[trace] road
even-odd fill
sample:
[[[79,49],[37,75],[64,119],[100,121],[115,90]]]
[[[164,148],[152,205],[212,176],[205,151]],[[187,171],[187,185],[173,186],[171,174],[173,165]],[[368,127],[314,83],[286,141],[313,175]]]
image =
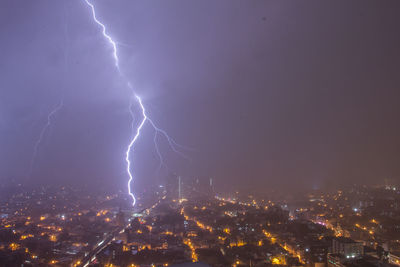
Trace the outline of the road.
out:
[[[117,229],[108,234],[104,239],[100,241],[94,249],[86,256],[81,260],[80,259],[80,264],[76,265],[78,267],[85,267],[89,265],[92,261],[94,261],[98,253],[99,253],[111,243],[118,234],[123,232],[124,230],[130,226],[130,224],[129,224],[123,228]]]
[[[78,262],[80,263],[73,266],[80,267],[85,267],[89,266],[90,263],[95,260],[97,255],[113,241],[118,234],[123,233],[129,226],[130,228],[130,222],[128,222],[128,224],[123,227],[118,228],[113,231],[112,232],[107,234],[102,240],[97,243],[96,247],[83,258]],[[150,208],[145,208],[136,213],[142,213],[146,210],[155,208],[164,198],[165,200],[165,196],[156,201]]]

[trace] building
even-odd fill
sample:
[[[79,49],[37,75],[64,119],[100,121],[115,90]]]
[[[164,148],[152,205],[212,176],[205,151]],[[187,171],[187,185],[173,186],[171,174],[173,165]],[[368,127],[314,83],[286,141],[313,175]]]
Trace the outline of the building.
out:
[[[394,264],[395,265],[400,266],[400,253],[396,253],[390,252],[388,256],[388,261],[390,264]]]
[[[173,267],[211,267],[208,265],[203,263],[197,262],[195,263],[184,263],[170,266]]]
[[[123,227],[125,226],[125,217],[124,213],[121,210],[117,213],[116,218],[116,219],[118,226]]]
[[[327,266],[330,267],[345,267],[344,263],[343,265],[343,260],[344,260],[342,256],[337,254],[328,254],[327,257]]]
[[[362,243],[361,242],[357,242],[349,238],[343,237],[337,237],[332,240],[332,248],[331,253],[340,255],[346,259],[352,259],[361,257],[364,253],[364,248]]]

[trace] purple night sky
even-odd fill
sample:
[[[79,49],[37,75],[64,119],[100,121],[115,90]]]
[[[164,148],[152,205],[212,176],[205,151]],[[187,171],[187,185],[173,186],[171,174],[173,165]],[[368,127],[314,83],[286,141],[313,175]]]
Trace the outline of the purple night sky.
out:
[[[99,19],[108,26],[108,32],[118,43],[121,70],[129,79],[144,102],[152,119],[178,142],[194,149],[186,152],[193,160],[187,161],[171,151],[162,137],[158,137],[161,151],[170,170],[185,176],[205,178],[213,177],[219,187],[264,188],[286,185],[290,187],[311,187],[354,182],[378,183],[386,177],[400,182],[400,33],[400,1],[277,1],[207,0],[197,1],[171,0],[165,1],[93,0]],[[90,10],[83,0],[2,0],[0,4],[0,182],[15,181],[24,183],[87,184],[102,184],[124,189],[126,179],[124,153],[131,136],[131,122],[128,108],[131,92],[125,85],[114,66],[111,47],[104,39],[98,26],[92,20]],[[153,143],[154,131],[146,125],[134,152],[135,190],[142,190],[147,185],[160,182],[168,170],[157,173],[158,159]],[[38,151],[32,175],[28,175],[35,144],[51,110],[62,100],[65,106],[55,115]]]

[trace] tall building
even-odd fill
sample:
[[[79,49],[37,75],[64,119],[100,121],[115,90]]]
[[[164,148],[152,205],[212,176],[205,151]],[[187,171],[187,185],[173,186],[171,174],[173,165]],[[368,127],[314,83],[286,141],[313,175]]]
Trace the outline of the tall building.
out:
[[[179,187],[180,189],[179,182],[180,178],[174,173],[170,173],[166,178],[166,197],[171,200],[174,199],[178,199],[179,197]]]
[[[332,240],[332,253],[341,255],[348,259],[349,258],[356,258],[362,256],[364,253],[364,248],[362,243],[361,242],[357,242],[349,238],[343,237],[337,237]]]
[[[331,253],[327,257],[328,267],[345,267],[347,263],[351,262],[363,256],[364,252],[364,248],[363,243],[355,241],[349,238],[343,237],[337,237],[332,240],[332,244]]]
[[[179,176],[178,179],[178,200],[181,201],[182,199],[182,183],[181,176]]]
[[[195,183],[193,186],[193,190],[197,192],[198,194],[208,196],[212,196],[215,194],[214,191],[213,184],[214,182],[212,178],[204,178],[206,177],[199,179],[197,178]]]
[[[120,210],[122,209],[120,209],[116,216],[116,219],[118,226],[123,227],[125,226],[125,216],[123,212]]]

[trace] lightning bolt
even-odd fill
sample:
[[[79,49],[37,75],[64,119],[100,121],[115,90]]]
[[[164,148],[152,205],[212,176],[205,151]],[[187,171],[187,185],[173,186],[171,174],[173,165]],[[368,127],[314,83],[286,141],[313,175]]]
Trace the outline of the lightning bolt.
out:
[[[184,158],[189,159],[187,156],[177,149],[178,148],[184,149],[185,147],[180,145],[171,138],[167,133],[167,132],[157,127],[153,121],[147,116],[145,107],[140,97],[134,93],[133,94],[134,98],[139,105],[141,112],[142,119],[134,131],[134,114],[132,110],[133,102],[130,102],[129,111],[132,118],[132,129],[134,133],[133,136],[128,145],[125,153],[126,171],[129,177],[128,184],[128,193],[132,199],[132,206],[134,206],[136,202],[136,198],[132,192],[131,187],[132,181],[135,180],[131,170],[132,164],[131,159],[131,153],[138,138],[142,129],[146,122],[149,122],[150,126],[155,130],[155,134],[153,139],[157,154],[160,160],[160,168],[165,165],[157,143],[157,138],[158,134],[163,135],[166,139],[170,147],[173,151],[177,153]],[[117,43],[113,39],[107,32],[106,26],[98,19],[96,15],[96,11],[94,5],[88,0],[84,0],[86,4],[90,7],[93,20],[97,25],[101,27],[103,36],[111,46],[114,63],[121,77],[125,79],[128,87],[134,92],[134,88],[126,77],[120,70],[118,54],[117,49]]]
[[[186,147],[179,144],[166,133],[168,132],[166,132],[160,128],[158,128],[150,118],[146,118],[154,129],[156,133],[156,135],[159,134],[163,135],[166,139],[170,147],[174,152],[178,154],[182,157],[190,161],[191,161],[191,158],[188,157],[183,153],[176,148],[178,147],[182,149],[191,150],[191,149]],[[158,148],[157,149],[158,151]]]
[[[112,45],[114,62],[115,62],[115,65],[119,72],[120,72],[119,65],[119,59],[117,53],[117,46],[113,39],[107,33],[105,25],[98,20],[96,14],[94,6],[89,0],[84,0],[91,9],[93,20],[101,27],[103,36],[107,39],[108,42]]]
[[[141,122],[137,128],[136,133],[129,144],[126,151],[126,155],[125,160],[127,164],[127,172],[129,176],[128,185],[128,193],[131,197],[133,202],[132,205],[133,206],[135,205],[136,201],[134,194],[131,191],[131,185],[133,178],[133,176],[130,169],[131,168],[130,153],[131,150],[134,144],[138,138],[140,134],[140,131],[142,128],[147,119],[146,112],[145,114],[145,109],[140,98],[141,97],[135,96],[139,104],[142,111],[142,114],[143,118]]]
[[[63,106],[63,98],[58,105],[48,114],[47,118],[47,122],[42,129],[38,138],[35,144],[32,158],[29,172],[29,176],[31,176],[34,166],[36,158],[38,153],[39,147],[42,142],[46,132],[51,125],[51,123],[52,119],[55,115]]]
[[[29,171],[29,177],[31,177],[33,170],[40,145],[41,144],[48,129],[51,125],[52,119],[61,108],[63,107],[64,103],[64,97],[62,96],[60,103],[53,109],[50,112],[47,117],[47,121],[45,125],[43,127],[35,144],[32,158]],[[66,74],[68,70],[68,57],[69,53],[68,48],[69,39],[68,34],[68,15],[66,7],[64,5],[64,9],[66,22],[64,26],[64,34],[66,46],[65,45],[64,56],[64,73]]]
[[[164,162],[163,159],[163,158],[159,149],[157,141],[158,134],[157,130],[156,132],[155,130],[153,140],[155,148],[156,154],[158,155],[159,161],[160,162],[157,171],[158,174],[159,172],[163,166],[167,168],[167,167]]]

